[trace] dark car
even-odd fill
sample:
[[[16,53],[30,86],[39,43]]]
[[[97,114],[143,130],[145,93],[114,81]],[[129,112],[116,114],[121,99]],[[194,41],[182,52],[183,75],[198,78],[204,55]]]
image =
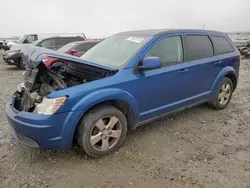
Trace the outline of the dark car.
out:
[[[17,40],[12,40],[8,42],[7,43],[7,47],[11,49],[14,46],[18,44],[30,44],[38,40],[43,40],[41,39],[56,37],[76,37],[78,36],[83,38],[86,39],[86,37],[84,33],[29,33],[31,34],[26,34],[21,37]]]
[[[4,41],[0,41],[0,50],[3,49],[4,49],[5,43]]]
[[[79,57],[81,56],[90,49],[101,41],[102,40],[87,40],[85,41],[80,41],[69,43],[62,47],[57,50],[59,52],[63,53],[68,54]],[[49,57],[47,57],[43,59],[43,61],[47,68],[48,67],[49,67],[54,63],[59,61],[62,62],[62,60],[60,60],[57,58]]]
[[[84,41],[85,39],[85,38],[77,36],[73,36],[75,37],[53,37],[47,38],[40,40],[38,40],[31,44],[21,44],[13,46],[11,50],[6,51],[3,55],[3,58],[6,63],[9,64],[15,65],[20,68],[25,69],[25,65],[23,62],[23,60],[20,55],[20,52],[25,49],[34,47],[35,46],[42,47],[53,50],[56,50],[67,44],[71,42],[78,41]]]
[[[227,107],[237,86],[239,74],[240,58],[236,47],[227,35],[221,32],[204,30],[181,30],[155,30],[133,31],[120,33],[107,38],[92,48],[79,58],[69,55],[51,51],[46,53],[40,47],[22,54],[27,64],[24,81],[18,88],[16,92],[9,97],[5,110],[13,137],[21,143],[34,148],[46,149],[71,148],[74,142],[87,154],[94,157],[101,157],[112,153],[118,149],[124,142],[128,129],[133,129],[167,115],[204,103],[208,103],[219,111]],[[68,61],[55,69],[47,69],[42,61],[44,56],[50,56]]]
[[[236,36],[233,40],[233,41],[239,50],[240,47],[244,47],[246,45],[250,42],[250,33],[240,33],[236,35]]]

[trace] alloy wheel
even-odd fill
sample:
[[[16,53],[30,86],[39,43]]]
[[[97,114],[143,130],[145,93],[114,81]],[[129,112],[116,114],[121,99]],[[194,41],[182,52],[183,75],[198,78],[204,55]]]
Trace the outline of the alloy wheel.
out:
[[[119,141],[121,134],[121,128],[122,128],[120,120],[115,116],[107,116],[98,120],[95,124],[91,132],[90,138],[90,142],[93,148],[98,151],[106,151],[110,150],[113,146],[115,146],[118,141]]]
[[[221,86],[218,98],[219,100],[220,105],[225,105],[230,99],[231,92],[231,88],[230,84],[226,83],[225,83]]]

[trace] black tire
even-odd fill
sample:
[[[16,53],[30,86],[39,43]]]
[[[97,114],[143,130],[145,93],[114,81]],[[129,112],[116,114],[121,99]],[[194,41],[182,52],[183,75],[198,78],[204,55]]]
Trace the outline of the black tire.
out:
[[[20,68],[25,70],[26,68],[26,67],[24,63],[22,58],[20,58],[19,62],[19,66]]]
[[[212,105],[215,109],[220,110],[226,108],[230,101],[232,96],[233,90],[234,92],[233,84],[232,80],[230,78],[226,77],[225,76],[219,85],[216,91],[216,93],[214,98],[212,102]],[[229,93],[228,94],[229,96],[227,101],[223,104],[221,104],[221,102],[219,101],[221,101],[219,96],[222,90],[222,86],[226,86],[224,85],[229,85],[230,87]]]
[[[80,123],[77,128],[77,140],[78,144],[83,151],[88,155],[95,158],[100,157],[102,157],[110,154],[117,150],[122,144],[124,141],[126,136],[127,130],[127,122],[126,118],[122,112],[118,109],[113,106],[109,105],[103,105],[93,109],[90,111],[85,115]],[[102,148],[103,140],[103,136],[102,138],[98,143],[97,141],[96,147],[91,144],[90,138],[103,132],[98,129],[96,129],[97,127],[96,125],[99,120],[102,120],[102,123],[104,118],[109,116],[112,117],[116,117],[119,121],[118,120],[119,125],[120,135],[119,139],[116,139],[115,143],[112,147],[105,151],[101,151],[95,148],[100,144],[100,148]],[[94,130],[98,130],[96,134],[92,135]],[[113,139],[112,137],[108,138],[108,142]]]

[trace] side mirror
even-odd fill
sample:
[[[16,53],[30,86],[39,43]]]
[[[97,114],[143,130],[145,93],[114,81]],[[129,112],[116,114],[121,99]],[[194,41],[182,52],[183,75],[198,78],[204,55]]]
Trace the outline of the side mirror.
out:
[[[73,55],[73,54],[77,53],[77,50],[73,49],[71,50],[70,50],[69,54]]]
[[[145,57],[142,61],[141,65],[138,66],[138,70],[142,71],[147,70],[157,69],[162,67],[162,63],[159,57]]]

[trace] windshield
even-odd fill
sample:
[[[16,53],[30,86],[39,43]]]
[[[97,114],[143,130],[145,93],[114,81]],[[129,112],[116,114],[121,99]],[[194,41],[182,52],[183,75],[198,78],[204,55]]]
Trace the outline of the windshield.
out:
[[[16,43],[20,44],[28,35],[25,35],[20,38],[18,40]]]
[[[80,58],[87,61],[92,62],[99,64],[108,66],[113,68],[122,69],[128,62],[137,52],[150,38],[151,37],[137,37],[123,36],[115,35],[117,36],[113,36],[109,37],[98,44],[92,48],[88,51],[82,56]]]
[[[36,46],[37,45],[42,41],[40,40],[38,40],[32,43],[31,44]]]
[[[74,42],[70,43],[69,43],[63,46],[56,51],[64,53],[66,52],[76,45],[76,43]]]

